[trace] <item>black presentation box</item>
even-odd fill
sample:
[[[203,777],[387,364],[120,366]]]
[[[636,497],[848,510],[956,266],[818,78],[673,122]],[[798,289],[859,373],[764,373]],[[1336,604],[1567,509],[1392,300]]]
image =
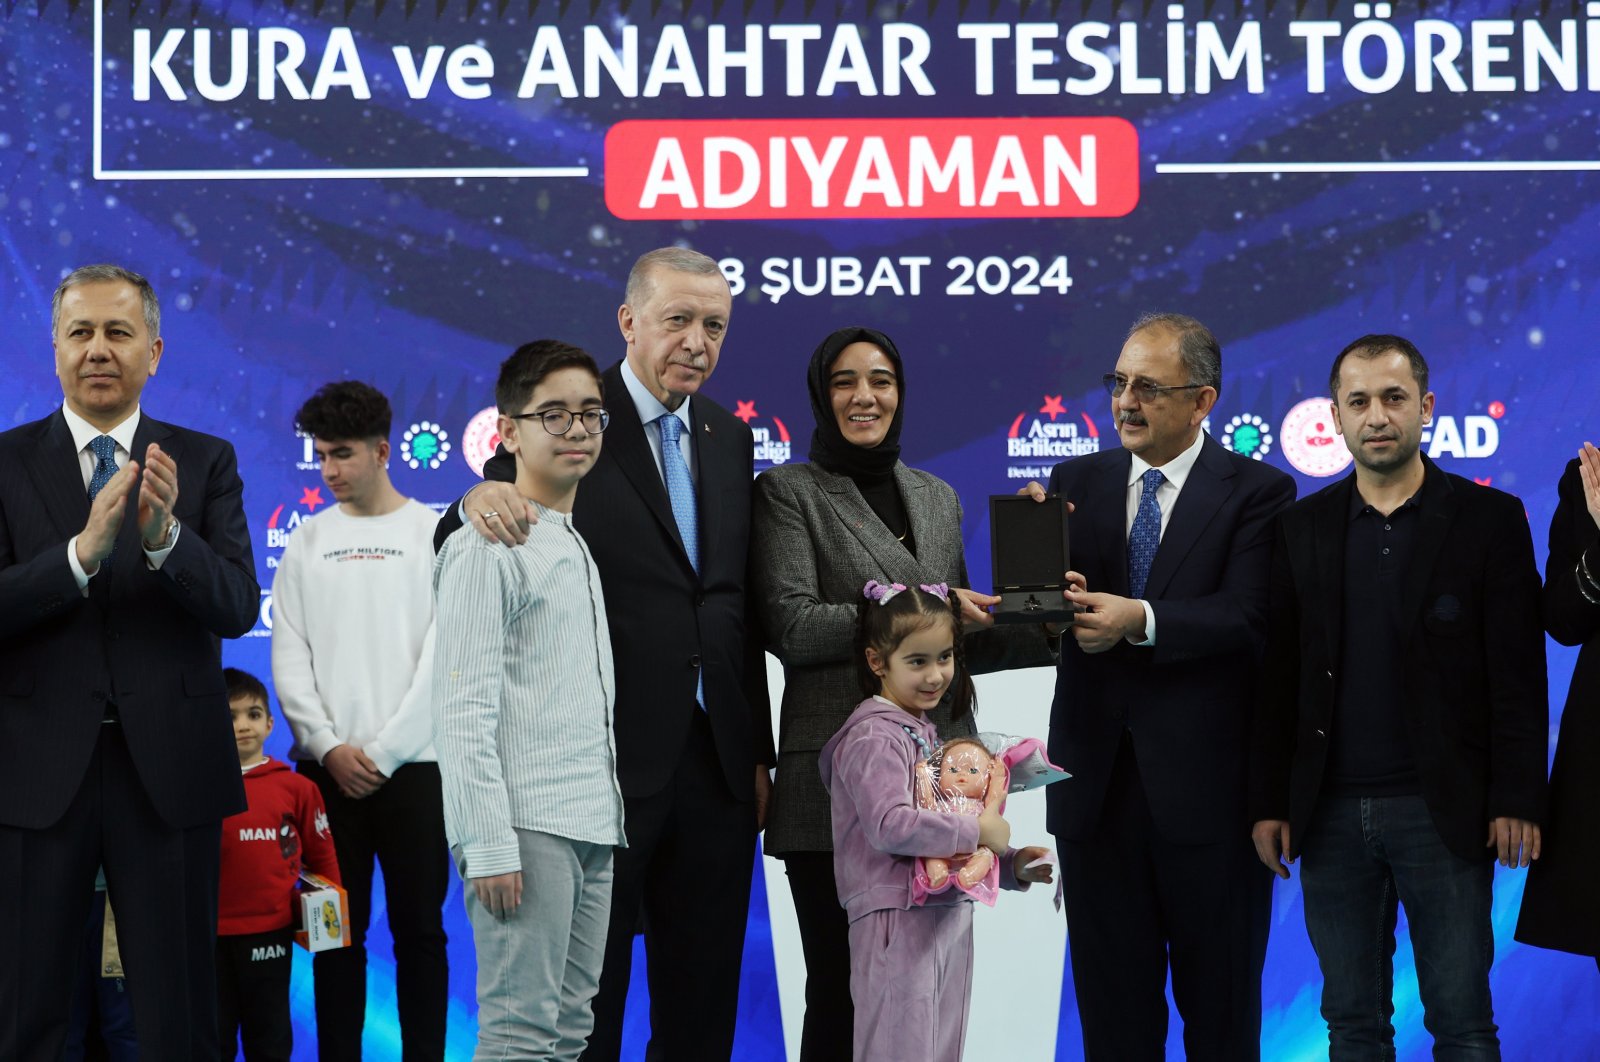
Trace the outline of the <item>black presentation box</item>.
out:
[[[991,495],[990,502],[993,591],[1003,599],[994,611],[996,623],[1070,623],[1074,613],[1062,597],[1069,563],[1068,544],[1068,503],[1065,498],[1051,496],[1041,503],[1026,495]]]

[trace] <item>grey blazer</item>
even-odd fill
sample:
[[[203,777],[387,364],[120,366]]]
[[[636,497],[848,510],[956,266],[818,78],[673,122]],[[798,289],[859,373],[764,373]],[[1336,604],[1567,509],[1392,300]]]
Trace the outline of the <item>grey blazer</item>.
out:
[[[769,649],[783,662],[785,671],[775,792],[766,827],[764,850],[770,855],[833,850],[829,801],[818,770],[818,753],[862,699],[853,652],[855,619],[863,585],[870,579],[913,585],[946,581],[951,587],[969,587],[961,531],[962,509],[954,489],[933,475],[897,463],[894,476],[908,515],[915,555],[896,539],[872,510],[852,480],[806,463],[774,467],[756,479],[751,539],[752,583],[762,610]],[[970,632],[963,641],[967,666],[974,673],[1055,663],[1041,626],[1021,625]],[[971,719],[952,724],[948,705],[941,706],[931,717],[944,738],[971,733]]]

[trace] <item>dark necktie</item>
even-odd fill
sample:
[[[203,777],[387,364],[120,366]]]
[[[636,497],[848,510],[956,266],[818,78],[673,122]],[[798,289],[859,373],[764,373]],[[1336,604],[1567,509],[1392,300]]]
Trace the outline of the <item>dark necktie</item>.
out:
[[[113,438],[107,435],[101,435],[91,440],[89,446],[97,460],[88,485],[88,496],[91,503],[100,491],[118,470],[115,461],[116,444]]]
[[[1165,475],[1158,469],[1151,468],[1142,477],[1143,488],[1136,515],[1129,534],[1128,545],[1130,596],[1136,600],[1143,597],[1152,563],[1159,546],[1161,531],[1161,510],[1157,497],[1157,490],[1165,481]]]

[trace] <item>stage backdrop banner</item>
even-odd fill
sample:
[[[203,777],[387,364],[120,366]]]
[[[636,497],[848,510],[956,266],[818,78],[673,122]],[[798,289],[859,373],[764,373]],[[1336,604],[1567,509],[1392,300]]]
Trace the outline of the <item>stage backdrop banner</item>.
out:
[[[1291,470],[1303,495],[1348,472],[1350,459],[1328,416],[1327,367],[1342,344],[1366,332],[1404,333],[1431,359],[1438,405],[1424,450],[1448,469],[1522,497],[1542,553],[1559,471],[1593,429],[1600,264],[1600,2],[1151,2],[699,0],[297,0],[39,0],[0,5],[0,293],[5,426],[45,417],[61,400],[49,349],[49,293],[73,265],[113,260],[148,274],[163,300],[166,353],[143,403],[150,413],[228,438],[238,450],[263,597],[257,629],[223,649],[228,662],[268,677],[274,565],[299,524],[332,503],[292,412],[322,382],[362,378],[387,392],[396,411],[392,472],[401,491],[442,508],[471,486],[496,442],[491,391],[498,362],[520,342],[549,335],[585,346],[605,365],[623,353],[615,316],[628,266],[645,249],[679,243],[717,258],[735,294],[730,334],[708,392],[751,425],[758,469],[805,459],[811,427],[803,379],[809,350],[832,328],[865,323],[893,335],[907,363],[905,459],[948,480],[966,500],[968,560],[981,589],[990,553],[983,498],[1045,477],[1056,462],[1118,444],[1101,384],[1134,317],[1148,309],[1194,313],[1222,339],[1226,380],[1207,430],[1232,451]],[[972,1057],[1016,1031],[1017,1057],[1081,1056],[1062,922],[1041,896],[1021,896],[979,923],[980,977]],[[1589,1058],[1600,1049],[1600,986],[1592,961],[1520,947],[1511,938],[1524,876],[1501,871],[1496,890],[1495,1008],[1509,1058]],[[737,1057],[794,1057],[804,975],[780,868],[768,861],[753,900]],[[1281,1060],[1325,1052],[1316,974],[1295,880],[1279,884],[1265,987],[1264,1055]],[[450,898],[452,1056],[467,1057],[475,1032],[471,940],[457,889]],[[399,1058],[391,950],[381,927],[373,937],[369,1057]],[[1402,917],[1394,1017],[1402,1058],[1429,1053]],[[1044,736],[1051,676],[1043,671],[996,680],[1005,718]],[[295,980],[299,1057],[314,1057],[308,963]],[[642,1055],[644,985],[637,977],[628,1055]],[[1557,712],[1573,654],[1552,649]]]

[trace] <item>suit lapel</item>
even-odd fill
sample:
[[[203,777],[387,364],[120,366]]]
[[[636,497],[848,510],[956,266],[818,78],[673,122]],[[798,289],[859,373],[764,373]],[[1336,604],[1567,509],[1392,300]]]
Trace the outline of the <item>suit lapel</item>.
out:
[[[1344,576],[1346,547],[1349,529],[1349,513],[1355,481],[1353,473],[1321,498],[1316,511],[1306,514],[1312,528],[1314,568],[1320,592],[1320,606],[1328,661],[1340,660],[1345,600]]]
[[[722,493],[734,485],[740,473],[730,460],[738,452],[731,447],[736,440],[722,439],[708,419],[703,418],[705,398],[690,401],[690,417],[692,425],[692,444],[699,473],[696,494],[699,517],[699,550],[702,571],[708,557],[713,556],[722,528],[723,507],[720,503]]]
[[[81,531],[88,521],[89,505],[77,452],[69,429],[59,409],[42,422],[37,445],[28,450],[25,461],[28,472],[44,504],[45,510],[59,533],[68,538]]]
[[[1120,450],[1117,459],[1108,461],[1098,472],[1091,491],[1092,511],[1087,514],[1100,547],[1099,554],[1104,560],[1107,585],[1097,588],[1091,580],[1088,589],[1125,597],[1129,591],[1127,564],[1127,479],[1132,456],[1125,450]]]
[[[603,453],[608,454],[632,485],[665,532],[677,545],[686,564],[688,560],[676,522],[673,516],[665,485],[645,432],[658,430],[642,423],[631,395],[621,377],[622,366],[620,362],[605,374],[606,394],[618,397],[606,407],[611,413],[611,423],[605,435]]]
[[[903,554],[918,571],[939,571],[954,568],[939,561],[932,553],[938,521],[930,496],[923,483],[904,463],[897,462],[894,471],[896,487],[906,511],[910,538],[920,552],[920,558],[907,549],[903,541],[895,540],[895,546],[899,554]]]
[[[1152,563],[1146,586],[1146,598],[1159,598],[1217,512],[1232,492],[1234,471],[1220,445],[1206,437],[1175,504]]]
[[[1399,603],[1400,630],[1407,635],[1421,617],[1424,596],[1463,497],[1462,491],[1453,489],[1445,473],[1432,463],[1427,462],[1422,501],[1410,565],[1406,572]]]
[[[895,538],[865,500],[856,484],[847,476],[831,473],[813,464],[809,466],[834,514],[856,539],[886,579],[908,585],[916,581],[920,570],[916,560],[901,541]],[[896,482],[906,506],[913,534],[918,536],[918,542],[928,526],[925,513],[920,529],[913,512],[913,503],[907,496],[906,481],[913,478],[900,466],[896,468]]]

